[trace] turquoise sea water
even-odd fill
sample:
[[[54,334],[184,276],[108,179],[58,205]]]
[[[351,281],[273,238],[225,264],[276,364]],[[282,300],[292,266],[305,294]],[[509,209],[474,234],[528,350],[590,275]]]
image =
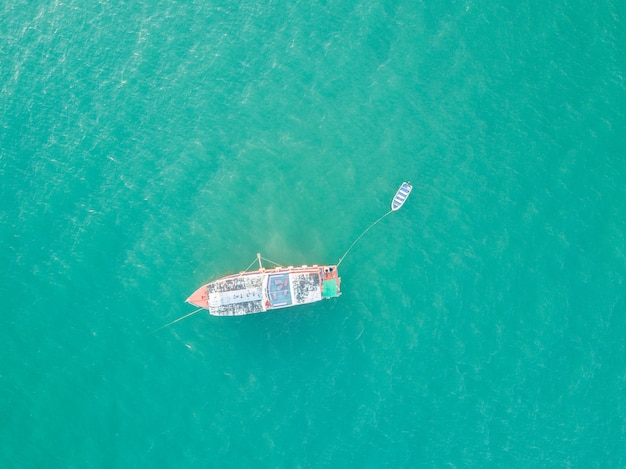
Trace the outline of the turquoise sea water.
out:
[[[419,1],[295,2],[128,1],[106,2],[0,0],[0,170],[1,190],[0,467],[626,467],[626,4],[622,1],[423,2]],[[336,262],[357,235],[386,211],[399,183],[410,179],[415,190],[402,210],[384,219],[357,244],[341,266],[343,296],[333,301],[242,318],[215,318],[201,313],[153,334],[153,330],[193,309],[182,301],[202,283],[245,268],[258,253],[286,265]]]

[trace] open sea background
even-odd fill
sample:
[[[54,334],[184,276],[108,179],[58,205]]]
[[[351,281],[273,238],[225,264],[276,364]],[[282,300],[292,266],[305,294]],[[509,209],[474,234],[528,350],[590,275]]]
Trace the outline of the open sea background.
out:
[[[0,168],[1,188],[0,467],[626,467],[626,1],[472,1],[425,2],[412,0],[328,1],[132,1],[110,2],[0,0]],[[403,209],[385,218],[354,247],[341,266],[343,296],[308,306],[237,318],[217,318],[201,313],[157,332],[152,331],[194,309],[182,301],[201,284],[247,267],[257,252],[284,265],[335,263],[354,239],[388,209],[392,195],[404,179],[415,187]]]

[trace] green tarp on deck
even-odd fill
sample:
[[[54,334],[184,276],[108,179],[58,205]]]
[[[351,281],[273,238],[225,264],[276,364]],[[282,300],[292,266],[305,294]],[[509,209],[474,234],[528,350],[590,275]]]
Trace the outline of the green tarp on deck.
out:
[[[322,283],[322,297],[326,298],[331,297],[337,297],[338,295],[337,287],[337,283],[335,279],[331,279],[333,280],[324,280]]]

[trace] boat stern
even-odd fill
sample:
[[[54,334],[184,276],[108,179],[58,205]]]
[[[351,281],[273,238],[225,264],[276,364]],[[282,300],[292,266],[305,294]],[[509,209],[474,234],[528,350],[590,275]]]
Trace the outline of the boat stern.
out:
[[[322,269],[321,276],[321,292],[322,298],[326,299],[338,297],[341,295],[340,285],[341,279],[338,274],[337,266],[326,266]]]

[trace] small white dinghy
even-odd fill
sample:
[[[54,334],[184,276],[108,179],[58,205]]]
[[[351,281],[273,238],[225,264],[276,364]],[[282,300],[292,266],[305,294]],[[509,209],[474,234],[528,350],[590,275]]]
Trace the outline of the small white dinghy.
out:
[[[396,193],[391,203],[391,211],[395,211],[401,208],[407,199],[412,189],[412,185],[408,182],[403,182],[402,184]]]

